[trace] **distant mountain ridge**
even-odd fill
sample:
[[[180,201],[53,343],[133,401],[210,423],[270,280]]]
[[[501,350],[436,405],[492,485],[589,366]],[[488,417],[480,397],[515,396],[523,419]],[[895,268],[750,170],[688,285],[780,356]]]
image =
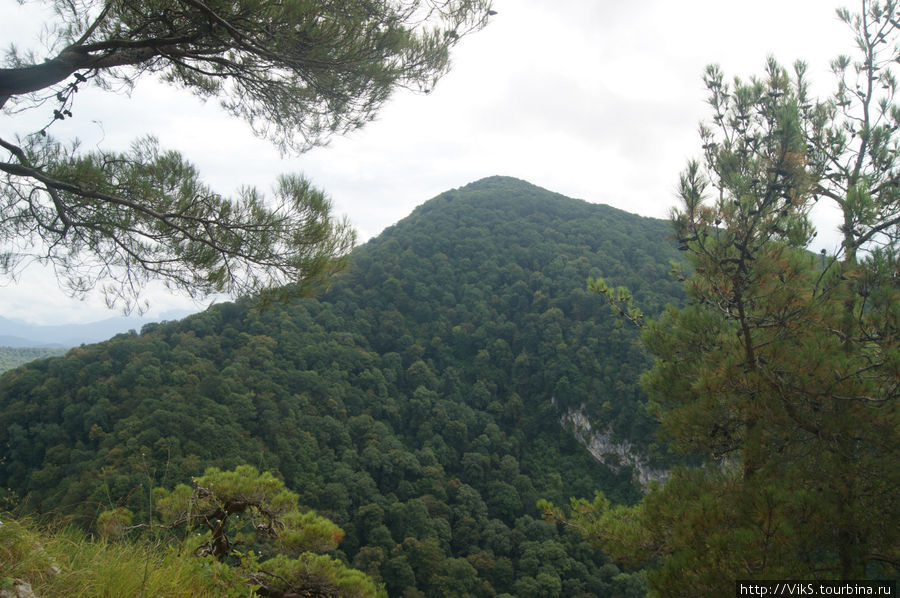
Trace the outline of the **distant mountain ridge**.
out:
[[[164,320],[168,321],[180,319],[192,313],[185,310],[165,312],[161,318],[115,317],[93,322],[81,324],[51,325],[39,325],[0,316],[0,346],[24,348],[65,348],[104,341],[118,334],[134,330],[138,331],[146,324]]]

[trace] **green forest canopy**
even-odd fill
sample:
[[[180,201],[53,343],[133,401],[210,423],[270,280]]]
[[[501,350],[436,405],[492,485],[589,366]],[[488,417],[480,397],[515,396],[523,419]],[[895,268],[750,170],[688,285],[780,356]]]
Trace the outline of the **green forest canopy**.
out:
[[[641,494],[629,471],[600,467],[559,423],[563,411],[583,408],[599,426],[643,449],[657,466],[669,463],[635,381],[650,363],[635,343],[635,331],[622,325],[583,283],[591,275],[629,284],[648,312],[680,298],[679,284],[668,277],[669,261],[679,256],[667,239],[668,224],[557,195],[515,179],[494,177],[439,195],[353,253],[350,267],[323,296],[260,310],[248,302],[225,303],[178,322],[148,325],[138,334],[128,334],[10,371],[0,379],[0,443],[5,461],[0,484],[22,508],[73,516],[89,527],[99,511],[125,505],[146,521],[146,494],[135,490],[148,485],[170,487],[215,466],[226,470],[245,463],[280,476],[303,504],[336,522],[346,533],[335,555],[387,585],[390,595],[465,595],[566,596],[641,595],[642,581],[599,557],[581,537],[541,520],[535,502],[603,491],[618,501],[631,504]]]

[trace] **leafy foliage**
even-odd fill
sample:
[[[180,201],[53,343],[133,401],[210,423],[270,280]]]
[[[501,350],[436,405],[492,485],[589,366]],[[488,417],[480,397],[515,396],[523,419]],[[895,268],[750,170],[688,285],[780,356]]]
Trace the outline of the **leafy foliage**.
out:
[[[146,486],[175,487],[185,501],[193,494],[190,487],[176,488],[211,467],[227,470],[246,464],[273,473],[309,507],[344,530],[343,541],[330,557],[370,575],[392,595],[459,596],[600,596],[642,587],[640,579],[597,556],[579,535],[543,522],[535,505],[540,496],[559,501],[571,492],[589,494],[599,487],[618,502],[631,503],[641,494],[628,469],[617,471],[598,465],[560,424],[561,414],[582,408],[596,424],[650,453],[659,466],[671,459],[656,442],[636,378],[650,363],[635,343],[636,333],[602,310],[602,301],[578,281],[601,276],[633,287],[636,300],[654,310],[679,298],[679,284],[667,280],[668,262],[678,255],[666,241],[666,224],[560,196],[513,179],[494,177],[440,195],[353,253],[350,266],[322,297],[260,310],[248,302],[224,303],[182,321],[156,325],[7,373],[0,381],[0,442],[5,460],[0,485],[16,492],[28,508],[76,515],[89,526],[99,510],[127,506],[143,522],[151,510]]]

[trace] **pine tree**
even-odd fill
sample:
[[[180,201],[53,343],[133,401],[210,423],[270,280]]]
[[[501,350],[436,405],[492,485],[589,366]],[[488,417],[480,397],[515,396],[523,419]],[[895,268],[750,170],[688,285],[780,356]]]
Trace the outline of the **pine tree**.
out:
[[[353,245],[354,237],[348,223],[332,217],[330,201],[301,176],[284,176],[276,183],[273,198],[251,189],[242,189],[237,198],[223,197],[202,182],[194,166],[175,151],[162,149],[153,137],[140,137],[128,151],[82,150],[76,141],[66,143],[52,137],[52,124],[78,114],[77,91],[91,84],[112,91],[132,88],[139,79],[155,75],[204,99],[216,98],[231,115],[246,120],[257,134],[273,141],[282,151],[302,151],[369,123],[398,86],[429,90],[448,69],[449,49],[468,33],[483,27],[491,11],[489,0],[421,0],[324,2],[248,0],[83,1],[47,0],[59,17],[48,25],[49,52],[46,57],[7,51],[7,68],[0,68],[0,108],[10,117],[32,110],[45,110],[48,124],[38,131],[18,130],[15,138],[0,137],[0,243],[0,275],[13,277],[33,260],[51,264],[63,285],[76,297],[99,286],[109,303],[139,309],[142,288],[153,279],[195,297],[222,292],[237,296],[278,288],[280,293],[299,294],[324,282]]]
[[[900,564],[896,526],[888,523],[900,520],[896,491],[900,478],[897,401],[900,390],[900,202],[897,158],[900,111],[895,103],[896,82],[889,68],[897,55],[896,1],[863,3],[862,13],[837,12],[855,33],[860,59],[837,58],[832,65],[839,85],[833,97],[823,101],[810,99],[804,63],[797,63],[791,73],[770,58],[763,77],[728,84],[715,65],[705,71],[713,122],[701,126],[703,160],[691,162],[680,180],[680,205],[673,213],[674,229],[690,265],[682,273],[690,300],[685,308],[671,308],[645,328],[643,340],[657,361],[642,381],[665,438],[677,450],[702,458],[703,467],[678,469],[664,485],[654,488],[637,507],[611,507],[601,495],[592,503],[574,500],[569,521],[619,559],[633,565],[651,565],[654,596],[730,595],[736,579],[892,577]],[[843,245],[834,255],[807,251],[816,234],[808,216],[815,202],[832,202],[843,213]],[[611,291],[603,281],[592,281],[592,289],[605,294],[617,310],[639,324],[626,293]],[[545,503],[547,515],[564,518],[562,513]]]
[[[251,466],[243,465],[230,472],[211,467],[190,486],[181,483],[173,490],[155,488],[155,505],[165,526],[174,529],[184,526],[193,533],[188,541],[197,555],[235,564],[235,569],[244,575],[248,584],[256,588],[256,595],[265,596],[301,595],[306,596],[338,596],[346,598],[374,597],[379,594],[374,582],[362,572],[349,568],[339,560],[323,553],[333,551],[343,539],[343,532],[337,525],[311,511],[301,511],[298,506],[298,495],[284,488],[284,483],[269,473],[261,473]],[[274,557],[264,559],[246,545],[275,551]]]

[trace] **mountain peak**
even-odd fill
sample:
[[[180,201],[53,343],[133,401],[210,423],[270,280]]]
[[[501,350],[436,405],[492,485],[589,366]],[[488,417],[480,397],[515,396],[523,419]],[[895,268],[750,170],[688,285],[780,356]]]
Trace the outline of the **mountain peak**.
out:
[[[563,595],[606,595],[620,574],[540,520],[538,497],[557,502],[601,491],[617,503],[637,500],[640,490],[622,461],[600,467],[574,436],[560,429],[563,416],[589,423],[607,447],[620,439],[665,458],[652,442],[654,425],[645,413],[637,379],[650,362],[634,342],[638,332],[620,325],[603,298],[587,291],[585,279],[598,276],[629,287],[644,311],[653,314],[680,297],[680,283],[668,276],[670,261],[681,255],[665,241],[667,224],[558,194],[510,177],[490,177],[439,195],[352,253],[351,266],[319,297],[257,308],[251,301],[219,304],[200,314],[69,352],[62,358],[30,364],[0,379],[0,486],[23,498],[17,509],[43,508],[91,525],[96,519],[96,496],[133,510],[137,519],[150,517],[138,487],[184,483],[207,467],[256,462],[298,493],[301,503],[346,523],[345,555],[384,578],[390,595],[444,596],[447,592],[428,563],[464,563],[465,593],[483,587],[485,595],[522,595],[537,583],[516,545],[553,543],[554,556],[562,550],[559,582]],[[470,565],[487,559],[507,559],[502,576]],[[429,559],[405,559],[424,545]]]
[[[573,199],[539,186],[528,181],[505,175],[494,175],[480,179],[448,192],[449,193],[460,192],[464,193],[471,192],[499,194],[508,197],[513,197],[518,195],[537,196],[560,199]]]
[[[460,188],[460,190],[492,189],[499,187],[509,188],[514,187],[519,187],[533,189],[541,189],[541,188],[527,181],[510,176],[500,175],[492,175],[470,183]]]

